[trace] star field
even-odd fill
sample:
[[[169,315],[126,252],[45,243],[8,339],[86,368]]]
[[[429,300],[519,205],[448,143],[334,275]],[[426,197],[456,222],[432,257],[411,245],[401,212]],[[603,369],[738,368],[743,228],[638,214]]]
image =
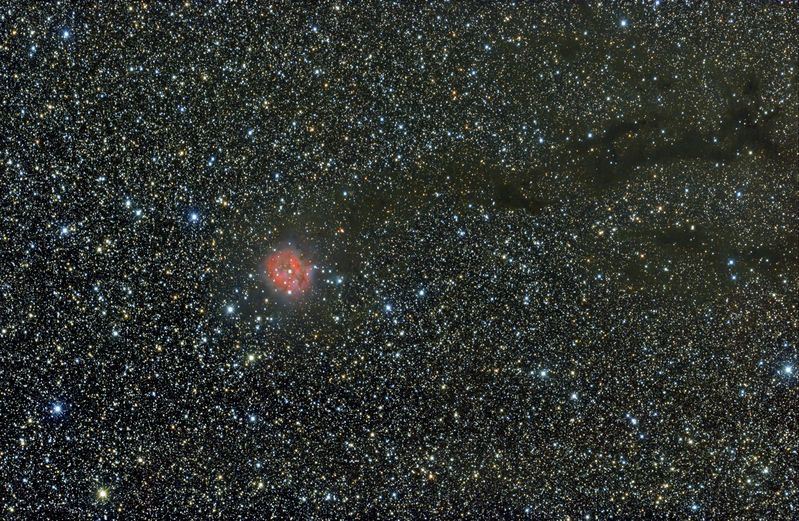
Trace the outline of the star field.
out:
[[[799,57],[799,10],[794,2],[662,2],[335,3],[331,2],[10,2],[0,7],[2,177],[0,200],[0,507],[3,519],[794,519],[799,511],[799,263]]]

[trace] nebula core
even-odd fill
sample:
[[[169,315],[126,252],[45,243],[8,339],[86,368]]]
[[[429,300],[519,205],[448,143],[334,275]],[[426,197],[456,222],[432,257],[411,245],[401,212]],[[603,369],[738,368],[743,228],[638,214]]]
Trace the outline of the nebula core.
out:
[[[284,248],[273,253],[266,259],[266,269],[268,277],[275,289],[288,296],[298,296],[310,289],[312,280],[312,267],[310,262],[304,258],[300,252],[293,248]]]

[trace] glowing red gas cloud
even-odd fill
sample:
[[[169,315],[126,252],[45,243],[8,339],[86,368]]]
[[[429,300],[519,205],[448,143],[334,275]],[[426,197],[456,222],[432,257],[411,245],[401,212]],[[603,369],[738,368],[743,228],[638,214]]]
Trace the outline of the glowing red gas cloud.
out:
[[[312,280],[312,265],[300,252],[293,248],[283,248],[271,254],[266,260],[266,268],[268,277],[275,289],[288,296],[299,296],[310,289]]]

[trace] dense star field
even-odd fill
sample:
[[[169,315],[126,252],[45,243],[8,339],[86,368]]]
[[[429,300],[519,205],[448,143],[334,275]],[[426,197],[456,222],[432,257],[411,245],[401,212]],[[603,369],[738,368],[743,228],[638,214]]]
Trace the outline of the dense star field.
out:
[[[2,179],[0,202],[0,519],[526,518],[530,519],[687,518],[795,519],[799,514],[799,143],[799,8],[792,2],[485,3],[479,2],[268,3],[264,2],[53,2],[10,1],[0,8]]]

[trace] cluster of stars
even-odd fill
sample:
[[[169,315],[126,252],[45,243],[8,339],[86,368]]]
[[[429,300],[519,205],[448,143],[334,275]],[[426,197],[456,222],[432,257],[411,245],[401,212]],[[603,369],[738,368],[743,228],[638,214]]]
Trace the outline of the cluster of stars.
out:
[[[252,2],[117,3],[97,11],[62,2],[19,2],[0,13],[0,43],[7,122],[0,236],[5,261],[0,268],[0,395],[0,507],[3,518],[457,518],[794,518],[799,500],[796,476],[799,251],[796,197],[799,111],[796,17],[789,2],[683,4],[656,1],[643,4],[503,2],[486,9],[469,3],[272,4]]]

